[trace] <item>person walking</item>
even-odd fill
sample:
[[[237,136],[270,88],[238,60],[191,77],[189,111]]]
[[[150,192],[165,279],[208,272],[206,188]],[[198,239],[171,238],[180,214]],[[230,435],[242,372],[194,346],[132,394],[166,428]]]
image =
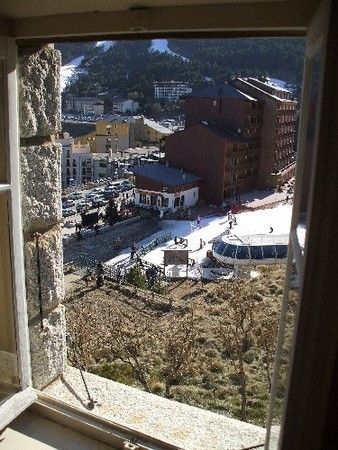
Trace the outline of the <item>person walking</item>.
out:
[[[91,280],[92,274],[91,270],[88,267],[87,270],[83,278],[83,279],[85,282],[87,288]]]
[[[120,235],[118,235],[115,242],[115,248],[118,252],[119,251],[122,249],[122,241]]]
[[[97,266],[96,277],[96,282],[97,288],[99,288],[104,285],[104,269],[103,264],[102,262],[98,262]]]
[[[196,222],[198,228],[200,229],[201,227],[201,218],[202,217],[198,216]]]
[[[135,241],[131,246],[131,259],[135,259],[134,258],[136,254],[137,247]]]

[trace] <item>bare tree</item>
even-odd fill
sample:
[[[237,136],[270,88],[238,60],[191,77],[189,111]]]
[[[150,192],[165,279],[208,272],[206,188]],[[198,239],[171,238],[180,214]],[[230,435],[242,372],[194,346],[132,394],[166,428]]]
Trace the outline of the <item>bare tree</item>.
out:
[[[155,359],[159,356],[160,338],[159,329],[157,321],[153,318],[139,312],[135,313],[124,313],[118,312],[112,317],[110,325],[110,342],[109,349],[110,357],[119,359],[123,362],[127,364],[132,368],[135,379],[137,379],[145,390],[149,392],[151,390],[150,383],[155,364]]]
[[[197,364],[198,352],[197,340],[196,319],[195,313],[192,307],[187,315],[180,317],[176,317],[175,320],[170,320],[167,324],[164,337],[162,358],[163,360],[163,366],[161,372],[165,382],[166,397],[170,396],[171,387],[178,384],[183,381],[185,377],[191,375],[194,371]]]
[[[232,281],[221,286],[219,290],[218,295],[224,299],[223,312],[223,316],[220,322],[220,335],[222,336],[224,344],[229,353],[235,356],[237,371],[240,384],[241,405],[240,410],[240,415],[242,420],[246,420],[247,396],[247,377],[244,358],[244,355],[249,348],[253,340],[254,316],[255,301],[250,283],[245,283],[241,281]]]
[[[272,306],[268,304],[262,304],[260,307],[259,316],[259,320],[257,320],[257,324],[254,331],[257,345],[261,350],[263,354],[264,369],[266,374],[269,392],[271,392],[272,374],[272,367],[276,351],[278,328],[278,313],[270,307]]]

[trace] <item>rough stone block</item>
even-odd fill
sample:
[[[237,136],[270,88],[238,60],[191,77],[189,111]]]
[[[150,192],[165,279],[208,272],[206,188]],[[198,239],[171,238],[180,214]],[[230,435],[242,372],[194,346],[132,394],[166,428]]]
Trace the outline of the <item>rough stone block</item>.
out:
[[[55,223],[61,220],[61,144],[47,144],[40,146],[35,146],[21,147],[21,174],[22,196],[23,222],[23,228],[25,232],[33,230],[42,229]]]
[[[43,309],[49,309],[54,307],[63,301],[64,293],[63,266],[62,237],[61,227],[57,225],[50,230],[39,237],[39,251],[40,267],[41,285],[42,305]],[[35,238],[25,242],[24,247],[26,282],[26,288],[28,315],[30,319],[36,316],[40,312],[39,303],[38,268],[36,242]]]
[[[21,138],[26,138],[36,136],[46,136],[51,134],[55,134],[61,131],[61,102],[60,79],[61,53],[57,50],[47,46],[40,48],[30,48],[23,50],[19,57],[19,104],[20,126],[20,134]]]
[[[43,321],[45,327],[41,331],[40,322],[30,327],[31,364],[32,368],[33,388],[41,389],[56,378],[60,374],[64,371],[66,363],[66,332],[65,309],[63,305],[58,305]]]

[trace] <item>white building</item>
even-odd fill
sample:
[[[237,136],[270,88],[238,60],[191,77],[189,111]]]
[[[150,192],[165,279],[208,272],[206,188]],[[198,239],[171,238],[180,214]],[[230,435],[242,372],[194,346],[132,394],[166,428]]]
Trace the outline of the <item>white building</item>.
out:
[[[62,144],[62,156],[61,160],[62,182],[62,186],[66,187],[70,185],[80,185],[92,181],[93,177],[93,157],[88,144],[84,145],[74,145],[74,139],[70,137],[69,133],[64,133],[63,138],[59,138],[57,142]]]
[[[93,168],[92,177],[92,181],[96,181],[102,179],[109,178],[107,177],[114,178],[115,174],[115,161],[109,153],[101,153],[97,154],[92,154],[92,161]]]
[[[113,107],[114,113],[128,113],[134,114],[138,111],[140,106],[139,102],[129,99],[116,99],[118,100],[113,100]]]
[[[80,114],[87,115],[100,116],[104,114],[104,102],[102,99],[95,97],[67,97],[65,100],[64,112],[74,112]]]
[[[173,81],[168,81],[166,82],[154,82],[154,95],[156,100],[162,99],[166,100],[170,102],[175,102],[179,100],[182,96],[192,93],[192,87],[189,83]]]
[[[189,207],[194,205],[198,202],[199,196],[199,186],[200,178],[190,173],[161,164],[147,164],[135,167],[133,169],[135,177],[135,204],[142,207],[151,208],[162,211],[175,211],[181,208]]]

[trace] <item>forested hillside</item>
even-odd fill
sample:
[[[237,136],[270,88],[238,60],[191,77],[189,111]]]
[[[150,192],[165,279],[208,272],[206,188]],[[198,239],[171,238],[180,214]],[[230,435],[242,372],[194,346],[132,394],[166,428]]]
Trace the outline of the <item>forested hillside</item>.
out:
[[[131,41],[119,41],[113,47],[106,49],[88,44],[58,44],[57,47],[63,52],[63,59],[66,63],[69,58],[84,55],[81,65],[81,73],[66,87],[65,94],[86,95],[96,95],[103,92],[116,93],[139,101],[144,112],[156,113],[156,109],[164,106],[154,104],[154,97],[153,82],[172,80],[190,82],[195,90],[213,82],[217,84],[228,80],[233,76],[268,76],[281,78],[288,82],[297,84],[301,83],[304,48],[304,40],[300,38],[248,38],[244,39],[216,39],[206,40],[198,39],[182,40],[174,39],[168,41],[169,48],[187,59],[164,52],[149,51],[151,40]]]
[[[91,49],[95,47],[95,42],[85,42],[83,43],[61,43],[55,44],[55,47],[61,51],[62,55],[62,64],[65,65],[77,57],[85,54]]]
[[[301,38],[244,38],[242,39],[202,39],[180,40],[174,39],[170,40],[170,48],[177,53],[182,54],[192,60],[204,63],[204,68],[209,70],[214,78],[219,79],[228,78],[233,75],[244,74],[266,74],[272,77],[284,79],[288,82],[297,84],[301,82],[302,76],[304,49],[305,41]]]

